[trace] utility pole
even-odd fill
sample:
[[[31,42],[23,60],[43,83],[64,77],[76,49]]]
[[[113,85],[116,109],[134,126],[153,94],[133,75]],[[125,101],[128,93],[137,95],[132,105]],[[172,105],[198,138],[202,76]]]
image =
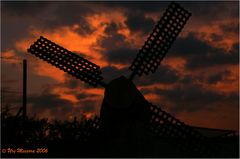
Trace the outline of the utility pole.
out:
[[[16,117],[20,117],[19,116],[21,113],[22,111],[22,117],[25,118],[27,117],[27,61],[25,58],[23,61],[23,83],[22,90],[23,88],[22,93],[22,106],[19,110],[16,115]]]
[[[22,96],[23,94],[23,100],[22,98],[23,104],[23,117],[27,117],[27,61],[25,58],[23,61],[23,92]]]

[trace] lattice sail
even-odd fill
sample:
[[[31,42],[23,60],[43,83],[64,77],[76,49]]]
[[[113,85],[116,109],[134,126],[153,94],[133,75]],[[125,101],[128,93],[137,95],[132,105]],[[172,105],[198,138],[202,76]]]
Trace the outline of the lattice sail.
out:
[[[60,46],[41,36],[28,50],[28,52],[53,65],[58,68],[85,82],[92,86],[96,87],[98,85],[104,85],[102,82],[103,78],[101,75],[101,71],[99,66],[71,52]]]
[[[190,126],[187,125],[182,122],[160,108],[149,103],[149,105],[151,112],[151,117],[149,129],[156,136],[166,138],[172,138],[176,140],[172,140],[178,144],[178,140],[185,142],[180,142],[181,145],[178,145],[182,150],[187,152],[190,153],[198,154],[200,156],[212,156],[216,155],[217,149],[216,145],[209,145],[211,144],[206,145],[206,141],[208,142],[209,138],[206,137],[200,133]]]
[[[161,132],[157,130],[158,128],[158,127],[152,127],[152,129],[155,129],[155,132],[160,134],[157,135],[163,135],[164,131],[165,131],[169,134],[164,134],[174,137],[179,137],[183,138],[192,137],[200,139],[205,138],[201,134],[189,126],[188,126],[168,113],[164,111],[160,108],[149,103],[150,109],[152,113],[151,120],[150,122],[154,125],[155,124],[156,124],[160,127],[164,127],[166,129],[162,129]],[[174,128],[179,128],[179,131],[177,132],[173,131],[169,131],[168,129],[172,129]]]
[[[143,46],[140,50],[137,56],[134,60],[132,64],[129,69],[133,72],[130,78],[131,80],[136,74],[140,76],[144,73],[145,74],[149,74],[149,71],[150,72],[154,73],[165,56],[167,52],[173,43],[191,15],[192,14],[183,8],[178,4],[174,2],[172,2],[164,13],[163,17],[159,21]]]

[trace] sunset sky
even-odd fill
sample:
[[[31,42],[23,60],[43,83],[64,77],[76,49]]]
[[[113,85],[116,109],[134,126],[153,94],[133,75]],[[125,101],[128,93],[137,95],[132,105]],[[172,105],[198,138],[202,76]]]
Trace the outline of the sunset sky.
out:
[[[1,92],[2,107],[8,106],[12,108],[21,106],[22,78],[22,59],[28,59],[28,115],[43,118],[72,120],[74,116],[81,118],[82,113],[88,117],[99,115],[100,108],[104,93],[104,88],[92,88],[81,81],[69,75],[39,59],[27,53],[27,49],[39,36],[43,36],[67,49],[84,57],[100,66],[103,73],[104,81],[108,82],[122,75],[129,76],[131,72],[128,68],[141,47],[170,2],[1,2],[2,15],[1,32]],[[134,82],[138,88],[144,95],[147,100],[160,107],[184,122],[191,125],[214,128],[238,130],[239,110],[239,28],[239,2],[177,2],[192,13],[192,16],[171,48],[155,74],[135,78]]]

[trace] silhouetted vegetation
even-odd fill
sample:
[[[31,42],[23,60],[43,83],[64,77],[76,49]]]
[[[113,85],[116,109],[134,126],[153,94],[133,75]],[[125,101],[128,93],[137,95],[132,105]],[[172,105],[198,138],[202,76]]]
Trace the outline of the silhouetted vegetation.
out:
[[[95,132],[96,134],[98,127],[98,118],[96,117],[92,119],[81,119],[81,121],[77,121],[76,118],[72,121],[61,121],[55,120],[49,123],[48,119],[26,118],[21,117],[23,116],[17,117],[12,115],[8,112],[2,112],[1,115],[1,126],[2,134],[1,148],[7,149],[8,148],[16,149],[19,148],[35,150],[43,148],[42,149],[49,152],[45,153],[29,153],[26,155],[33,157],[41,157],[48,156],[59,157],[67,155],[68,157],[77,153],[82,156],[87,152],[86,148],[88,143],[85,141],[89,141],[89,137]],[[16,153],[18,154],[10,153],[2,153],[3,157],[21,157],[27,154]]]
[[[2,157],[77,157],[190,157],[194,156],[197,157],[198,155],[190,153],[189,154],[183,153],[176,147],[170,143],[177,143],[180,145],[187,141],[182,139],[151,136],[153,137],[147,136],[136,142],[132,136],[124,138],[105,132],[99,127],[101,124],[99,118],[95,117],[91,119],[86,119],[84,118],[80,120],[64,121],[55,120],[49,123],[48,119],[38,119],[33,117],[23,118],[22,116],[18,117],[12,115],[7,111],[1,113],[1,126],[2,134],[1,149],[6,149],[10,148],[14,150],[21,148],[25,150],[35,150],[35,153],[2,153]],[[226,157],[234,157],[238,156],[238,136],[233,136],[230,138],[224,139],[224,138],[205,141],[206,146],[213,145],[220,146],[219,152],[219,156]],[[38,151],[41,153],[36,153]]]

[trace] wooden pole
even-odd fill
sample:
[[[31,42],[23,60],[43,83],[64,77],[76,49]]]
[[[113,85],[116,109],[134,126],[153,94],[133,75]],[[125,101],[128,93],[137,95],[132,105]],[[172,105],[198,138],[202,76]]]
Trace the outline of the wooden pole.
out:
[[[23,117],[27,117],[27,61],[25,58],[23,61]]]

